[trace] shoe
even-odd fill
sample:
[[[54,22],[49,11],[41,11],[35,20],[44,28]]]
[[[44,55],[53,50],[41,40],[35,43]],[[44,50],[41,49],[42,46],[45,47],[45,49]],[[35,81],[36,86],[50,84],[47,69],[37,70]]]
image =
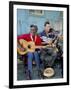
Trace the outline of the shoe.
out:
[[[30,71],[26,71],[26,78],[27,80],[31,80],[32,79],[30,73],[31,75]]]

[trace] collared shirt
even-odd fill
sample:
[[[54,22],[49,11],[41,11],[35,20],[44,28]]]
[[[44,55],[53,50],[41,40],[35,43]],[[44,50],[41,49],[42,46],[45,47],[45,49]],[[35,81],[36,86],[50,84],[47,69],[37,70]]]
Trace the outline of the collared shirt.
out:
[[[43,32],[42,32],[39,34],[43,42],[44,41],[45,42],[49,40],[54,40],[55,36],[55,34],[53,32],[46,34],[44,30]]]
[[[35,43],[35,45],[41,45],[41,38],[37,35],[36,34],[36,38],[32,38],[34,37],[31,38],[31,36],[30,32],[29,34],[24,34],[17,37],[18,40],[23,39],[27,41],[32,41],[32,39]]]

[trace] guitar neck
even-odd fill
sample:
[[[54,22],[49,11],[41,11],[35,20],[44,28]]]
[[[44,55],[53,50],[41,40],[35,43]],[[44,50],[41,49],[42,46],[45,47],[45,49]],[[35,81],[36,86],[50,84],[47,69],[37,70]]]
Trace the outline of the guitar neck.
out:
[[[47,45],[43,46],[35,46],[36,49],[47,48],[52,47],[52,45]]]

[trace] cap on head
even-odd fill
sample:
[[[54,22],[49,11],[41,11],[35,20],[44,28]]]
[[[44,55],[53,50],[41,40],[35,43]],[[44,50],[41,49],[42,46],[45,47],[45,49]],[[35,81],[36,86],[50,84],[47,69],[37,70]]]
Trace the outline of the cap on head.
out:
[[[30,28],[33,28],[34,27],[36,31],[37,29],[38,31],[38,29],[37,25],[32,24],[31,26],[30,24]]]

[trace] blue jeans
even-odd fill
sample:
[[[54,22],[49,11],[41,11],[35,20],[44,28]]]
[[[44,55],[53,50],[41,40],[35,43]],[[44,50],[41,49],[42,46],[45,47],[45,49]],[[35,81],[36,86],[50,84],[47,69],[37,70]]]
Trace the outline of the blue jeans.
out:
[[[28,55],[28,69],[32,74],[32,63],[33,57],[36,63],[37,68],[39,71],[39,64],[40,66],[39,61],[39,56],[37,51],[33,52],[35,53],[28,52],[27,57]]]

